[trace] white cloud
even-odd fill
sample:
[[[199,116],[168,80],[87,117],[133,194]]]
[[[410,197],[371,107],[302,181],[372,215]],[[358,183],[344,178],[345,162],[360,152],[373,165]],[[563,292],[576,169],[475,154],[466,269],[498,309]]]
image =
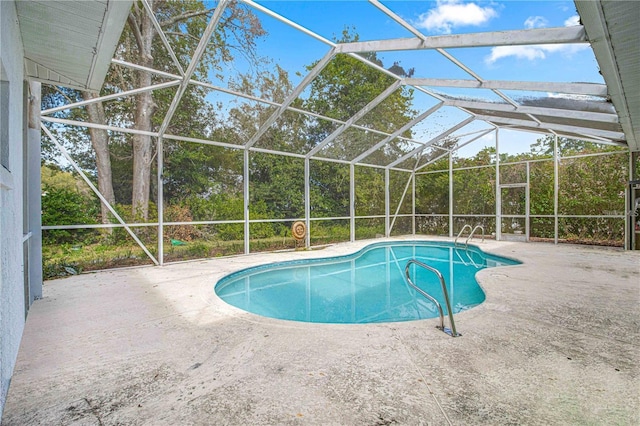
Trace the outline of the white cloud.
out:
[[[524,23],[526,29],[541,28],[545,27],[549,24],[548,23],[547,19],[541,16],[531,16],[526,19]]]
[[[565,20],[564,25],[567,26],[573,26],[580,25],[580,18],[578,15],[574,15]]]
[[[418,28],[422,28],[443,33],[450,33],[454,27],[465,26],[477,26],[485,23],[497,16],[496,10],[488,6],[482,7],[475,3],[465,3],[460,0],[438,0],[436,8],[420,15],[414,25]]]
[[[543,49],[540,49],[541,46],[500,46],[492,48],[490,55],[484,59],[486,63],[491,64],[502,58],[508,57],[512,56],[521,59],[535,60],[536,59],[543,59],[546,57]]]
[[[509,57],[513,57],[532,61],[546,58],[549,53],[559,53],[569,57],[576,52],[589,48],[588,44],[548,44],[546,45],[503,46],[493,47],[489,56],[485,57],[485,63],[490,65],[503,58]],[[527,29],[538,28],[546,26],[547,22],[545,18],[537,16],[527,18],[524,24]],[[564,22],[565,26],[570,26],[579,25],[579,17],[576,15],[569,18]]]

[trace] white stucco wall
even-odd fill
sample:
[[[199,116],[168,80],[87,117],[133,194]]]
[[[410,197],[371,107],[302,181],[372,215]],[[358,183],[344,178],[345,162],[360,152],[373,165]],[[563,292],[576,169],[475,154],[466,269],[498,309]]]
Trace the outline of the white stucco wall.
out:
[[[23,50],[14,1],[4,1],[0,2],[0,60],[3,68],[2,79],[9,82],[9,109],[8,120],[8,131],[10,151],[9,163],[10,172],[0,165],[0,352],[0,415],[1,415],[17,355],[25,321],[22,236],[23,232],[22,200],[23,194],[23,115]]]

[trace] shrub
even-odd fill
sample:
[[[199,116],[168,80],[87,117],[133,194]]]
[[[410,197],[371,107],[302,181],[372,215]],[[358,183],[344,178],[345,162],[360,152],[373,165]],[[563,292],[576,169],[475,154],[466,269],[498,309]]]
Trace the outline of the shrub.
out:
[[[172,239],[186,241],[191,241],[199,237],[199,233],[196,227],[192,225],[173,225],[171,226],[165,226],[164,231],[166,239]],[[168,205],[164,211],[164,220],[167,222],[189,222],[193,221],[191,213],[187,206],[179,205]]]
[[[97,201],[74,190],[64,187],[58,187],[46,186],[42,194],[42,225],[61,225],[95,224],[99,211],[99,205]],[[87,242],[83,239],[93,234],[92,230],[88,229],[82,229],[71,232],[68,230],[51,230],[43,235],[45,242],[57,244]],[[78,237],[82,240],[78,242]]]

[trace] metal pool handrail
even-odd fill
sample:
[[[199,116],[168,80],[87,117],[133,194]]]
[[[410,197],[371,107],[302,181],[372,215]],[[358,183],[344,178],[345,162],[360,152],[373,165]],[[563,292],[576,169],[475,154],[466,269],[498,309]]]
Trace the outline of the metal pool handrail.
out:
[[[484,228],[482,225],[479,225],[475,226],[467,238],[465,242],[465,246],[468,246],[468,243],[472,238],[476,230],[479,228],[482,230],[482,238],[481,242],[484,242],[485,237],[485,233]]]
[[[465,229],[470,228],[468,229],[472,229],[471,225],[467,224],[465,224],[458,234],[454,240],[454,245],[457,244],[457,241],[460,236],[461,236]]]
[[[410,259],[405,266],[405,274],[407,282],[418,292],[435,304],[439,312],[440,320],[440,325],[436,327],[452,337],[462,336],[456,330],[450,301],[446,287],[445,281],[442,275],[438,270],[415,259]],[[434,298],[423,290],[418,287],[411,281],[409,269],[411,264],[415,264],[436,274],[441,284],[442,289],[447,307],[450,325],[450,329],[444,326],[444,316],[442,308],[439,302]]]

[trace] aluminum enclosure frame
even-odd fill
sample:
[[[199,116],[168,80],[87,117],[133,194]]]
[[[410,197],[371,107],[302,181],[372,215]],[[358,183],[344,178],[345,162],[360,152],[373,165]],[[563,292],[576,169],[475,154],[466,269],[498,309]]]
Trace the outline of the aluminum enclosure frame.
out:
[[[496,150],[499,154],[498,129],[502,128],[554,135],[558,137],[576,137],[593,142],[626,146],[625,133],[615,109],[607,102],[607,85],[591,83],[535,82],[485,80],[447,51],[448,48],[488,46],[589,43],[584,26],[437,36],[427,37],[377,0],[370,0],[370,4],[416,36],[411,38],[342,43],[335,43],[271,10],[266,6],[250,0],[241,0],[247,5],[328,46],[326,54],[281,103],[253,96],[193,79],[193,72],[228,2],[220,1],[187,69],[183,69],[155,17],[154,24],[179,73],[175,74],[151,69],[146,70],[170,80],[164,83],[42,111],[42,120],[49,123],[97,128],[129,134],[143,134],[156,138],[158,146],[157,166],[159,223],[138,224],[142,226],[158,226],[157,260],[130,229],[128,224],[119,218],[120,225],[95,225],[91,227],[124,226],[154,263],[163,264],[163,229],[164,225],[244,223],[244,253],[250,253],[250,223],[303,220],[309,230],[314,220],[345,219],[350,221],[350,241],[355,240],[355,220],[359,218],[384,218],[386,236],[390,235],[398,217],[408,216],[399,213],[408,191],[412,187],[412,229],[415,233],[415,189],[416,173],[430,163],[420,164],[424,151],[431,147],[442,152],[436,159],[449,155],[450,175],[452,154],[464,145],[449,149],[436,145],[472,123],[482,121],[487,124],[481,135],[465,143],[470,143],[492,131],[496,133]],[[232,221],[164,222],[162,207],[163,140],[183,141],[243,150],[244,219]],[[169,134],[168,125],[189,83],[274,107],[275,111],[261,124],[254,135],[241,145]],[[393,83],[353,116],[344,121],[294,107],[293,103],[337,54],[346,54],[395,79]],[[249,158],[253,152],[280,155],[302,159],[304,163],[304,217],[298,218],[251,220],[249,216]],[[62,110],[173,86],[179,87],[159,130],[151,132],[56,118],[50,115]],[[335,218],[311,218],[309,178],[310,174],[310,160],[334,162],[350,166],[350,216]],[[332,122],[339,127],[310,151],[302,154],[256,147],[256,143],[286,110]],[[404,51],[426,49],[435,50],[472,78],[468,79],[409,78],[398,76],[358,54],[366,52]],[[405,86],[434,99],[436,106],[417,113],[414,119],[392,132],[387,133],[356,124],[359,120],[393,93]],[[384,215],[355,216],[355,166],[384,170]],[[375,145],[349,159],[320,157],[319,152],[350,128],[370,132],[382,138]],[[400,136],[442,107],[455,108],[467,115],[465,119],[427,140]],[[569,95],[586,95],[591,98],[580,103],[581,111],[561,105],[525,105],[514,100],[501,90],[552,91]],[[428,87],[489,89],[503,100],[500,104],[444,96]],[[384,165],[367,163],[367,157],[396,140],[414,145],[407,153]],[[408,176],[401,199],[394,214],[390,213],[390,171],[406,172]],[[496,220],[499,216],[499,160],[496,164]],[[134,69],[145,69],[139,65],[115,59],[112,63]],[[557,177],[556,172],[555,231],[556,243],[558,238]],[[551,123],[544,117],[560,116],[571,124]],[[453,232],[453,200],[450,200],[449,233]],[[305,245],[310,248],[311,242],[308,232]],[[58,226],[46,226],[42,229],[63,229]],[[69,156],[68,161],[79,169],[77,163]],[[144,7],[150,12],[149,4],[143,0]],[[406,166],[410,160],[415,166]],[[103,203],[109,204],[97,193]]]

